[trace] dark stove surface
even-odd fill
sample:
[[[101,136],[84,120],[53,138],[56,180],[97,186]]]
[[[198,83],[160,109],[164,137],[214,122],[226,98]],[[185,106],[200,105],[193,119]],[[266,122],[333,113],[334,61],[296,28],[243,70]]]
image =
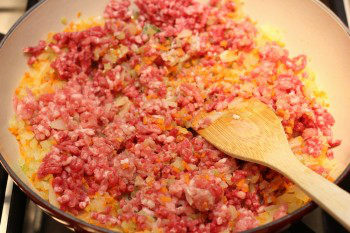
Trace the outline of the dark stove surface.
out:
[[[20,189],[7,178],[7,174],[0,165],[0,217],[3,211],[8,211],[8,219],[1,218],[1,221],[7,221],[7,228],[1,228],[2,222],[0,222],[0,232],[13,233],[72,233],[72,231],[60,224],[44,213],[29,200]],[[344,233],[348,232],[331,217],[319,208],[306,216],[301,220],[292,225],[287,229],[282,231],[282,233]],[[322,0],[325,4],[333,10],[343,21],[347,26],[346,13],[345,15],[344,5],[342,0]],[[350,175],[339,185],[350,193]],[[27,9],[33,6],[39,0],[28,0],[28,4]],[[11,194],[11,200],[6,200],[5,194],[5,190]],[[0,34],[0,40],[3,38]],[[6,203],[10,203],[8,207]]]

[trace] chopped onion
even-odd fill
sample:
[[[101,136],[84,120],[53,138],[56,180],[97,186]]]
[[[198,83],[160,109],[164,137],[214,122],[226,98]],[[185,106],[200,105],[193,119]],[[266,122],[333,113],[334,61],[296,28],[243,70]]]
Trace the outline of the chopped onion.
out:
[[[135,186],[144,186],[146,184],[144,180],[139,176],[136,176],[135,181]]]
[[[52,187],[52,185],[49,185],[48,188],[48,198],[50,203],[56,207],[59,207],[59,204],[58,204],[56,195]]]
[[[178,36],[178,38],[186,38],[192,36],[192,31],[188,30],[183,30],[183,32],[182,30]]]
[[[181,171],[185,170],[184,169],[183,162],[181,158],[180,157],[176,157],[175,161],[172,163],[172,166],[180,170]]]
[[[66,124],[64,123],[62,119],[57,119],[53,121],[50,124],[51,128],[59,130],[66,130],[67,128]]]
[[[118,50],[118,54],[119,58],[123,58],[129,51],[129,48],[123,45],[122,44]]]
[[[116,35],[116,36],[118,40],[124,40],[125,38],[125,33],[123,32],[121,32]]]
[[[124,96],[123,96],[116,98],[116,99],[114,103],[115,106],[118,107],[124,106],[126,104],[130,102],[128,97]]]
[[[232,62],[236,60],[237,58],[237,56],[235,52],[230,50],[227,50],[225,51],[220,54],[220,58],[222,62]]]
[[[151,24],[146,24],[143,29],[143,32],[148,35],[151,36],[152,36],[157,33],[160,32],[160,29],[157,27]]]

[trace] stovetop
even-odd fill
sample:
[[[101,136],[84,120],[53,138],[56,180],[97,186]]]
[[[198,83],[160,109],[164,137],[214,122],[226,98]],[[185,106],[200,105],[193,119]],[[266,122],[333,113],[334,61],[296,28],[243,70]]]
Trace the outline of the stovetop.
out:
[[[0,223],[0,233],[71,233],[73,232],[44,213],[31,201],[27,197],[17,186],[13,184],[11,178],[8,178],[7,174],[0,165],[0,214],[1,218]],[[331,217],[321,209],[318,208],[300,220],[281,232],[282,233],[344,233],[348,232]],[[348,25],[347,16],[350,17],[350,0],[322,0],[325,4],[337,14],[346,25]],[[340,183],[341,187],[350,192],[350,175],[344,181]],[[27,9],[33,6],[38,0],[28,0]],[[0,34],[0,40],[3,38]]]

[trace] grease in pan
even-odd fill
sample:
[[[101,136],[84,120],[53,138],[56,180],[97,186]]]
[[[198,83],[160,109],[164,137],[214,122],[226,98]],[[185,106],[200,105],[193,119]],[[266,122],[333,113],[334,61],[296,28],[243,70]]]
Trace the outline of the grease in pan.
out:
[[[244,99],[255,97],[270,105],[280,117],[294,152],[302,162],[322,175],[331,179],[328,174],[332,166],[332,148],[338,145],[341,141],[333,139],[331,130],[334,120],[328,111],[324,93],[317,90],[313,82],[314,77],[306,68],[307,59],[305,55],[290,57],[280,41],[274,41],[270,34],[257,30],[255,25],[242,11],[241,3],[237,1],[213,1],[205,5],[188,0],[166,0],[161,3],[155,0],[139,1],[135,1],[140,11],[130,10],[128,1],[111,1],[107,6],[103,17],[71,23],[64,32],[49,35],[47,40],[24,50],[29,56],[29,70],[24,76],[15,94],[14,101],[16,115],[10,123],[10,130],[18,139],[22,156],[22,168],[42,195],[55,205],[91,223],[112,229],[128,232],[144,231],[163,232],[235,232],[249,229],[281,217],[307,203],[310,199],[285,178],[268,168],[228,157],[211,146],[200,137],[188,131],[192,118],[202,111],[222,110]]]

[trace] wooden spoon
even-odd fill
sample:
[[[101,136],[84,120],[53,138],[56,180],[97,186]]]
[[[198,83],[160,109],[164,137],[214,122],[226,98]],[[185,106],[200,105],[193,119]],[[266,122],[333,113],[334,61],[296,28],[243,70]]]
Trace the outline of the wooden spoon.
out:
[[[216,147],[228,155],[239,159],[261,164],[276,170],[290,179],[303,190],[320,206],[342,224],[346,228],[350,231],[350,196],[348,193],[302,164],[294,155],[289,145],[283,128],[280,120],[270,107],[257,100],[251,99],[251,100],[240,103],[232,109],[223,112],[221,116],[207,127],[203,129],[197,130],[199,134]]]

